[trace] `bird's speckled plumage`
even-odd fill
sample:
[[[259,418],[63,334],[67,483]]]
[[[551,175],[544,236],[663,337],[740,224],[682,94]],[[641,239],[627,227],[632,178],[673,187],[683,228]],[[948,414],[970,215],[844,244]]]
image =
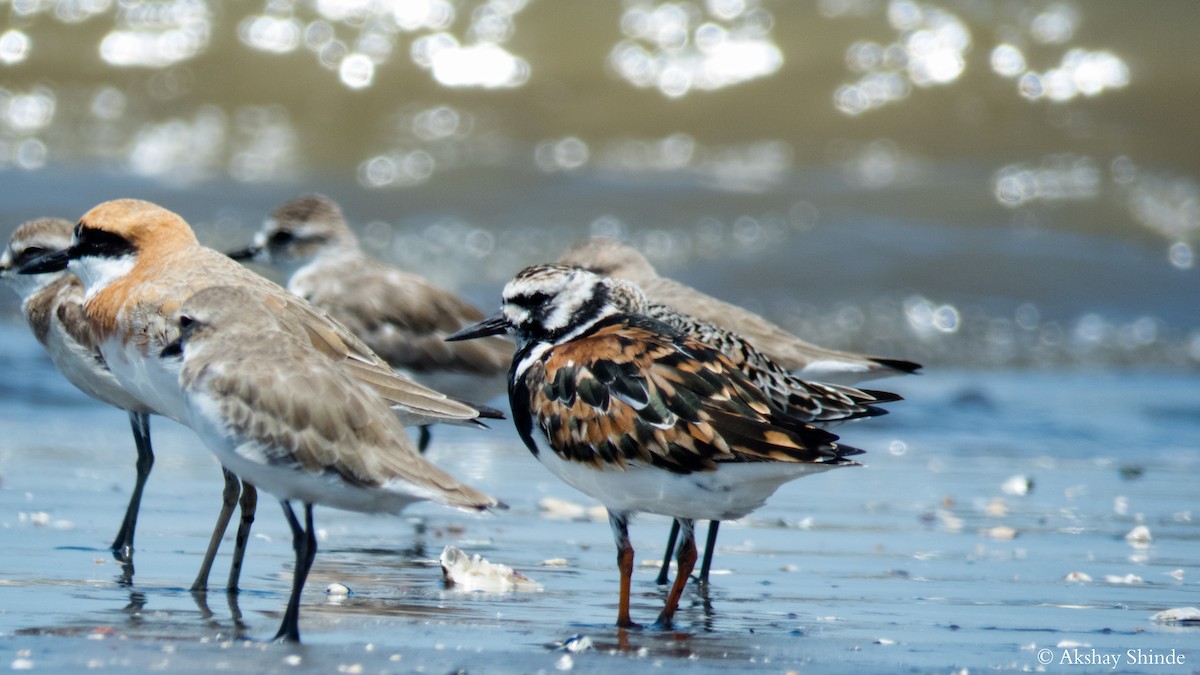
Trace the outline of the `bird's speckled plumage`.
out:
[[[588,463],[602,470],[637,462],[679,473],[716,470],[718,462],[836,462],[854,450],[835,445],[835,436],[781,414],[721,352],[639,315],[617,314],[598,321],[587,331],[524,362],[524,369],[513,377],[514,420],[531,420],[559,455],[567,460]]]

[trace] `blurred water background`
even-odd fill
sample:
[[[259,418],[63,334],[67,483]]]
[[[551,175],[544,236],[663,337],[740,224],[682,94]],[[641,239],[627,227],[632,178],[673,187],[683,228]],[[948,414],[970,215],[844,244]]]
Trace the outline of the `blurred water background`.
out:
[[[321,190],[338,199],[379,255],[492,299],[495,287],[524,264],[553,257],[570,241],[590,233],[618,234],[635,242],[666,272],[758,309],[814,341],[956,365],[1159,365],[1193,368],[1200,362],[1200,336],[1194,310],[1200,284],[1194,249],[1200,230],[1200,172],[1193,116],[1200,51],[1186,48],[1200,10],[1193,2],[1161,2],[1135,11],[1123,2],[884,2],[880,0],[620,2],[341,0],[260,2],[21,0],[0,5],[0,178],[4,232],[29,216],[77,217],[97,202],[127,195],[157,200],[188,218],[208,244],[240,243],[271,209],[300,191]]]
[[[1195,644],[1196,629],[1142,630],[1151,611],[1198,603],[1196,510],[1200,275],[1200,144],[1196,134],[1199,4],[1191,1],[721,0],[565,2],[554,0],[8,0],[0,3],[0,234],[38,215],[75,219],[96,203],[121,196],[151,199],[185,216],[207,245],[242,246],[269,211],[294,195],[317,190],[335,198],[373,253],[460,291],[490,312],[505,279],[591,233],[631,240],[666,274],[758,311],[816,343],[924,362],[927,375],[879,384],[908,396],[889,417],[850,427],[846,435],[874,453],[869,470],[785,489],[762,517],[727,533],[733,575],[715,577],[717,619],[691,605],[683,647],[653,641],[615,652],[703,670],[770,662],[848,671],[907,663],[913,668],[1037,668],[1033,647],[1146,645],[1162,651]],[[200,668],[269,669],[295,666],[274,654],[229,665],[204,647],[229,638],[229,617],[199,611],[186,593],[219,489],[212,462],[186,431],[160,421],[169,443],[197,446],[194,453],[163,452],[144,505],[140,601],[110,582],[111,570],[46,572],[74,555],[85,570],[100,564],[133,475],[122,416],[83,399],[58,379],[21,322],[15,294],[2,293],[1,468],[5,553],[0,623],[15,667],[32,664],[151,667],[183,648]],[[431,668],[456,666],[434,644],[475,652],[456,620],[472,626],[485,652],[462,663],[520,672],[563,665],[542,643],[607,625],[616,591],[607,528],[601,523],[557,524],[520,499],[535,468],[507,426],[486,437],[455,432],[457,468],[518,507],[467,541],[497,560],[535,566],[567,541],[573,567],[540,574],[551,592],[499,608],[478,600],[464,618],[440,614],[463,602],[438,590],[436,564],[412,562],[407,525],[336,515],[333,563],[374,574],[375,598],[329,611],[307,634],[330,649],[305,655],[322,670],[370,658],[378,670],[397,666],[388,656],[418,647]],[[290,553],[272,506],[259,521],[277,540],[251,561],[244,603],[272,613],[286,595]],[[39,639],[49,635],[147,638],[133,657],[81,639],[60,652]],[[1140,523],[1166,534],[1137,549],[1122,537]],[[659,557],[661,522],[637,542],[640,557]],[[1029,496],[999,491],[1009,477],[1037,476]],[[536,493],[571,494],[538,473]],[[251,632],[265,636],[275,619],[259,617]],[[1095,583],[1062,580],[1084,567]],[[779,571],[794,571],[781,598]]]

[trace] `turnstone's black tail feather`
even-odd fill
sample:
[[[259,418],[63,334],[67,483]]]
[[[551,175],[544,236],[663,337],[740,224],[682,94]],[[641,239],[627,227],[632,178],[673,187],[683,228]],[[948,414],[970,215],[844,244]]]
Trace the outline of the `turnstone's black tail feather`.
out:
[[[870,360],[886,368],[905,374],[915,374],[924,367],[920,364],[907,360],[876,357],[870,357]]]
[[[887,403],[905,400],[901,395],[891,392],[886,391],[860,388],[858,391],[870,397],[870,399],[865,401],[871,403]]]
[[[479,412],[478,419],[496,419],[501,420],[506,419],[505,413],[499,409],[454,397],[448,397],[456,401],[470,406],[476,408]]]

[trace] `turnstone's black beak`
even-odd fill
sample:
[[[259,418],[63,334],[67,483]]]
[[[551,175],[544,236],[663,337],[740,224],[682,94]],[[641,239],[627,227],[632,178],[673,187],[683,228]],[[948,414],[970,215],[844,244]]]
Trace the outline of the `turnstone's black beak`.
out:
[[[232,251],[226,253],[227,256],[235,260],[241,261],[246,260],[252,260],[256,258],[262,249],[254,244],[252,244],[244,248]]]
[[[509,331],[509,324],[502,311],[497,313],[475,324],[466,327],[446,337],[445,341],[460,341],[504,334]]]
[[[40,274],[56,272],[66,269],[70,258],[69,249],[47,253],[47,254],[34,258],[26,262],[16,269],[17,273],[23,275]]]

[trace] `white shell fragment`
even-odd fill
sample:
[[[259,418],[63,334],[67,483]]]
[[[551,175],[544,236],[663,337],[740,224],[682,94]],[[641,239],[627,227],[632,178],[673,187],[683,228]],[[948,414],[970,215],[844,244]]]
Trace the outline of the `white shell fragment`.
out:
[[[984,530],[984,534],[989,538],[1000,541],[1008,541],[1014,539],[1018,536],[1018,531],[1013,527],[1001,525]]]
[[[1024,475],[1014,475],[1002,483],[1001,489],[1005,494],[1017,496],[1023,496],[1029,493],[1033,487],[1033,483],[1032,479]]]
[[[586,651],[593,647],[593,642],[590,637],[584,634],[576,634],[563,641],[559,647],[560,650],[572,653],[578,653]]]
[[[1152,538],[1149,528],[1144,525],[1139,525],[1125,535],[1125,539],[1127,543],[1135,548],[1146,548],[1150,545]]]
[[[1105,575],[1105,582],[1111,584],[1130,585],[1134,585],[1143,583],[1143,579],[1137,575],[1130,573],[1123,576],[1117,575]]]
[[[532,591],[541,591],[542,585],[505,565],[491,563],[478,555],[470,556],[454,546],[447,545],[441,554],[440,561],[446,583],[466,591],[506,592],[515,590]]]
[[[1200,624],[1200,609],[1193,607],[1183,607],[1165,610],[1152,615],[1149,620],[1162,623],[1173,623]]]

